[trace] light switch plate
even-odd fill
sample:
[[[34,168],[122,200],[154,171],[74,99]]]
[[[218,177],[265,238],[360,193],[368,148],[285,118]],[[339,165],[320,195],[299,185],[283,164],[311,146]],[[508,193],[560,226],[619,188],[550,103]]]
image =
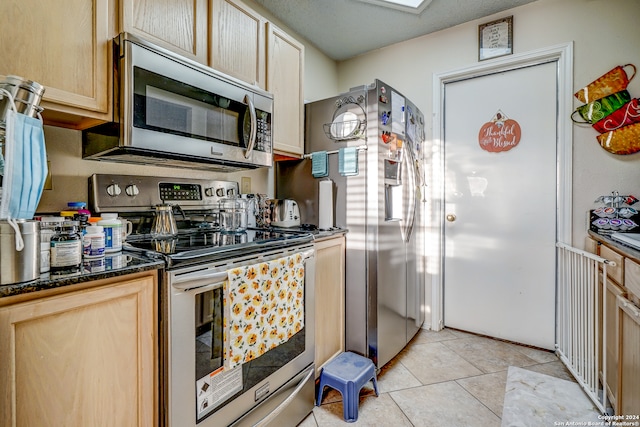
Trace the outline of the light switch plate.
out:
[[[241,177],[241,193],[243,194],[247,194],[251,193],[251,178],[249,177]]]

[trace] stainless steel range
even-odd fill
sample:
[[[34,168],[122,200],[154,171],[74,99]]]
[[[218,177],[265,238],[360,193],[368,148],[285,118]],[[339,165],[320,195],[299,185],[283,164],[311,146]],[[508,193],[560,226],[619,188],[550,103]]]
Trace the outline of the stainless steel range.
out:
[[[127,238],[124,248],[164,259],[167,265],[160,276],[159,299],[160,380],[161,384],[160,422],[163,426],[296,425],[312,411],[314,398],[314,316],[313,303],[315,259],[313,237],[310,233],[255,228],[233,233],[222,232],[219,227],[217,207],[220,199],[238,193],[238,182],[112,175],[93,175],[90,179],[90,203],[95,212],[117,212],[134,224],[133,231]],[[149,232],[153,217],[153,205],[174,204],[179,234],[172,239],[151,239]]]

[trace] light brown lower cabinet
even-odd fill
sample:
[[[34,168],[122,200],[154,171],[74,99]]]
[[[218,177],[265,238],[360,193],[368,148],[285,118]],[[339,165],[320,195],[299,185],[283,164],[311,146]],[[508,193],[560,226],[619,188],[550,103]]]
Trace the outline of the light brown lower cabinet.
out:
[[[318,377],[321,368],[345,349],[345,236],[340,236],[317,242],[315,246],[316,252],[315,297],[315,357],[316,377]]]
[[[607,265],[607,274],[608,278],[604,298],[606,313],[604,319],[600,311],[600,326],[604,323],[606,330],[606,338],[603,343],[603,351],[606,355],[606,365],[605,370],[608,396],[616,415],[640,415],[640,303],[640,267],[639,260],[635,256],[618,247],[611,246],[608,242],[587,238],[585,245],[586,250],[597,254],[604,258],[615,262],[615,266]]]
[[[605,323],[608,327],[606,337],[604,344],[604,350],[606,353],[606,379],[608,391],[608,397],[614,408],[617,398],[618,376],[618,351],[619,345],[617,311],[617,297],[621,295],[625,295],[624,289],[610,280],[607,283],[605,298],[606,312],[606,321]]]
[[[618,329],[619,338],[618,363],[619,363],[618,370],[619,374],[618,383],[618,398],[616,402],[616,414],[621,415],[637,416],[640,415],[640,308],[624,297],[618,295],[617,299]]]
[[[157,424],[156,408],[157,276],[155,272],[133,276],[124,276],[98,286],[0,307],[0,425],[21,427],[38,426],[84,427],[89,426],[152,426]]]

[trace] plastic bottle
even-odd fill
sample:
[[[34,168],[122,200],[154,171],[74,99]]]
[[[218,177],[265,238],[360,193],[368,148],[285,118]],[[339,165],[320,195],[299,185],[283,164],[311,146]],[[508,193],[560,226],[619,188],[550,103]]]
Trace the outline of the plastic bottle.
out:
[[[71,272],[78,271],[82,264],[82,240],[81,236],[78,232],[77,226],[77,222],[67,221],[56,227],[56,234],[51,238],[50,245],[51,258],[50,261],[50,268],[51,272]]]
[[[83,237],[83,254],[84,258],[99,258],[104,256],[105,250],[105,235],[103,226],[96,225],[98,226],[87,226],[85,235]]]
[[[80,214],[84,214],[90,216],[90,211],[86,209],[86,203],[84,202],[68,202],[67,205],[67,210],[70,211],[76,212]]]
[[[118,213],[104,213],[102,216],[102,220],[98,221],[97,225],[102,226],[104,230],[105,240],[105,253],[117,252],[122,250],[122,224],[118,218]]]
[[[77,212],[78,211],[62,210],[64,211],[60,211],[60,217],[62,217],[67,221],[72,221],[75,214],[76,216]]]

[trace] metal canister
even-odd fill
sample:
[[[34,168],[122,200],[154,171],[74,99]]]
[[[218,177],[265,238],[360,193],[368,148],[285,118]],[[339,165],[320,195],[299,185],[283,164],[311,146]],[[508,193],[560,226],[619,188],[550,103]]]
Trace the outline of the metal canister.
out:
[[[16,220],[16,221],[24,242],[24,248],[20,251],[16,251],[16,234],[14,229],[5,219],[0,222],[0,285],[12,284],[31,281],[39,278],[40,274],[40,225],[38,221],[26,220]]]
[[[36,82],[13,75],[7,75],[0,83],[0,88],[7,90],[10,93],[14,100],[17,112],[32,117],[36,117],[38,112],[42,111],[39,105],[45,90],[44,86]],[[0,100],[0,122],[5,122],[7,112],[10,108],[10,103],[5,95]]]

